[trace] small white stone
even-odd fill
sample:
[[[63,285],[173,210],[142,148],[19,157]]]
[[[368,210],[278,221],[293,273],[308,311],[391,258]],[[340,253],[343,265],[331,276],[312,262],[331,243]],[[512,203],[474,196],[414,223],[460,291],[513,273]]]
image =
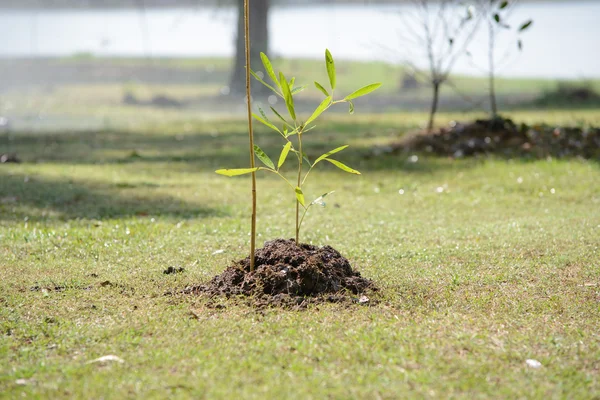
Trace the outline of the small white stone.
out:
[[[124,363],[125,361],[119,357],[114,355],[106,355],[90,361],[88,361],[88,364],[95,363],[104,363],[111,362]]]
[[[527,359],[526,361],[526,365],[529,367],[536,369],[541,368],[542,366],[542,365],[539,361],[532,359]]]

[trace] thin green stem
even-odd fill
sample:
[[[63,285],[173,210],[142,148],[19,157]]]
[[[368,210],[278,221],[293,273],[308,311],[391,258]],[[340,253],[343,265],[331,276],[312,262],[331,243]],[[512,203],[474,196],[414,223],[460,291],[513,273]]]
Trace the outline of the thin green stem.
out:
[[[298,167],[297,182],[297,186],[301,189],[302,181],[301,183],[302,171],[303,160],[302,145],[302,128],[298,133],[299,152],[298,154],[299,162]],[[299,241],[300,221],[299,222],[300,203],[298,199],[296,201],[296,235],[295,240],[297,245],[299,245]]]
[[[313,204],[312,203],[307,207],[305,207],[304,212],[300,220],[298,229],[299,231],[303,222],[304,218],[306,215],[308,211]]]
[[[275,170],[268,168],[260,168],[263,170],[273,173],[277,175],[285,181],[291,188],[295,190],[296,187],[286,178],[279,172]]]

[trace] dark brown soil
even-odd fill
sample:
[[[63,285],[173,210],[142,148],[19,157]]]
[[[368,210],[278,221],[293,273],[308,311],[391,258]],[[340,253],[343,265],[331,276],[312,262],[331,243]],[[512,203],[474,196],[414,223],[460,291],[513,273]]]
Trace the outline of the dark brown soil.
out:
[[[593,159],[600,155],[600,128],[594,127],[563,127],[557,126],[516,124],[510,119],[498,117],[494,119],[480,120],[465,124],[456,122],[451,123],[449,127],[444,127],[430,133],[425,132],[408,136],[384,149],[376,148],[376,153],[414,151],[427,152],[455,158],[491,154],[513,157],[514,156],[539,158],[552,157],[579,157]]]
[[[0,154],[0,163],[19,163],[21,162],[17,155],[12,153],[8,153],[6,154]]]
[[[201,294],[214,298],[223,297],[240,297],[250,300],[251,305],[260,306],[302,307],[312,303],[333,302],[353,302],[363,304],[370,302],[365,294],[377,290],[372,282],[353,270],[348,260],[330,246],[318,247],[306,244],[296,245],[294,240],[277,239],[266,243],[263,248],[256,251],[255,270],[251,272],[249,257],[236,262],[206,284],[186,290],[187,292]]]

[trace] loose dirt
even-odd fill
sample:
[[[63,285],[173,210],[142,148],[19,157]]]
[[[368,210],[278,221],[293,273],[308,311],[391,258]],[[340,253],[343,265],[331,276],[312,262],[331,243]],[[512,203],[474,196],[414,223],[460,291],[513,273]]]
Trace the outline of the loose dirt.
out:
[[[511,119],[499,117],[495,119],[479,120],[468,123],[452,122],[449,127],[444,127],[430,133],[422,132],[407,136],[400,141],[384,148],[375,148],[374,153],[417,151],[458,158],[491,154],[509,157],[528,157],[535,158],[558,157],[579,157],[593,159],[600,156],[600,127],[564,127],[560,126],[515,124]]]
[[[370,300],[364,295],[377,290],[372,281],[362,277],[359,272],[353,270],[348,260],[331,246],[318,247],[306,244],[296,245],[294,240],[277,239],[266,243],[264,247],[256,251],[254,271],[250,271],[250,257],[235,262],[222,273],[211,280],[207,284],[188,289],[187,292],[199,294],[213,298],[224,297],[228,298],[235,297],[247,299],[252,305],[261,307],[278,306],[286,308],[304,307],[310,304],[327,302],[367,304]]]

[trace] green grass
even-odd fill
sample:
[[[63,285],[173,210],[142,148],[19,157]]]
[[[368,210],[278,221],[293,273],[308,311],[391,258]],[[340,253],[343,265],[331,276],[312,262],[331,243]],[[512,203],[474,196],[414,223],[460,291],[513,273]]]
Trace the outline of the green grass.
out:
[[[600,396],[600,185],[600,163],[575,159],[530,161],[489,159],[456,161],[420,155],[417,163],[404,156],[369,157],[371,145],[388,143],[424,121],[424,114],[330,116],[307,139],[309,157],[345,142],[352,145],[339,159],[364,172],[359,178],[325,167],[312,177],[306,191],[312,196],[336,189],[326,208],[312,211],[304,223],[304,242],[332,245],[353,261],[355,267],[380,287],[379,304],[368,307],[318,306],[303,312],[256,310],[223,300],[224,308],[210,308],[198,296],[166,295],[207,280],[236,259],[247,256],[249,237],[249,179],[229,179],[213,174],[216,168],[248,165],[243,121],[194,117],[191,112],[139,110],[135,123],[96,131],[15,133],[13,147],[26,163],[0,166],[0,397],[5,398],[384,398],[595,398]],[[259,175],[259,241],[293,236],[293,196],[276,177]],[[599,123],[598,111],[524,112],[511,115],[520,122]],[[281,144],[274,135],[259,129],[257,141],[274,158]],[[123,358],[125,364],[88,364],[91,359],[110,354]],[[161,272],[169,266],[184,267],[186,272],[167,276]],[[470,118],[474,114],[443,114],[439,119]],[[542,369],[527,368],[525,359],[540,360]]]

